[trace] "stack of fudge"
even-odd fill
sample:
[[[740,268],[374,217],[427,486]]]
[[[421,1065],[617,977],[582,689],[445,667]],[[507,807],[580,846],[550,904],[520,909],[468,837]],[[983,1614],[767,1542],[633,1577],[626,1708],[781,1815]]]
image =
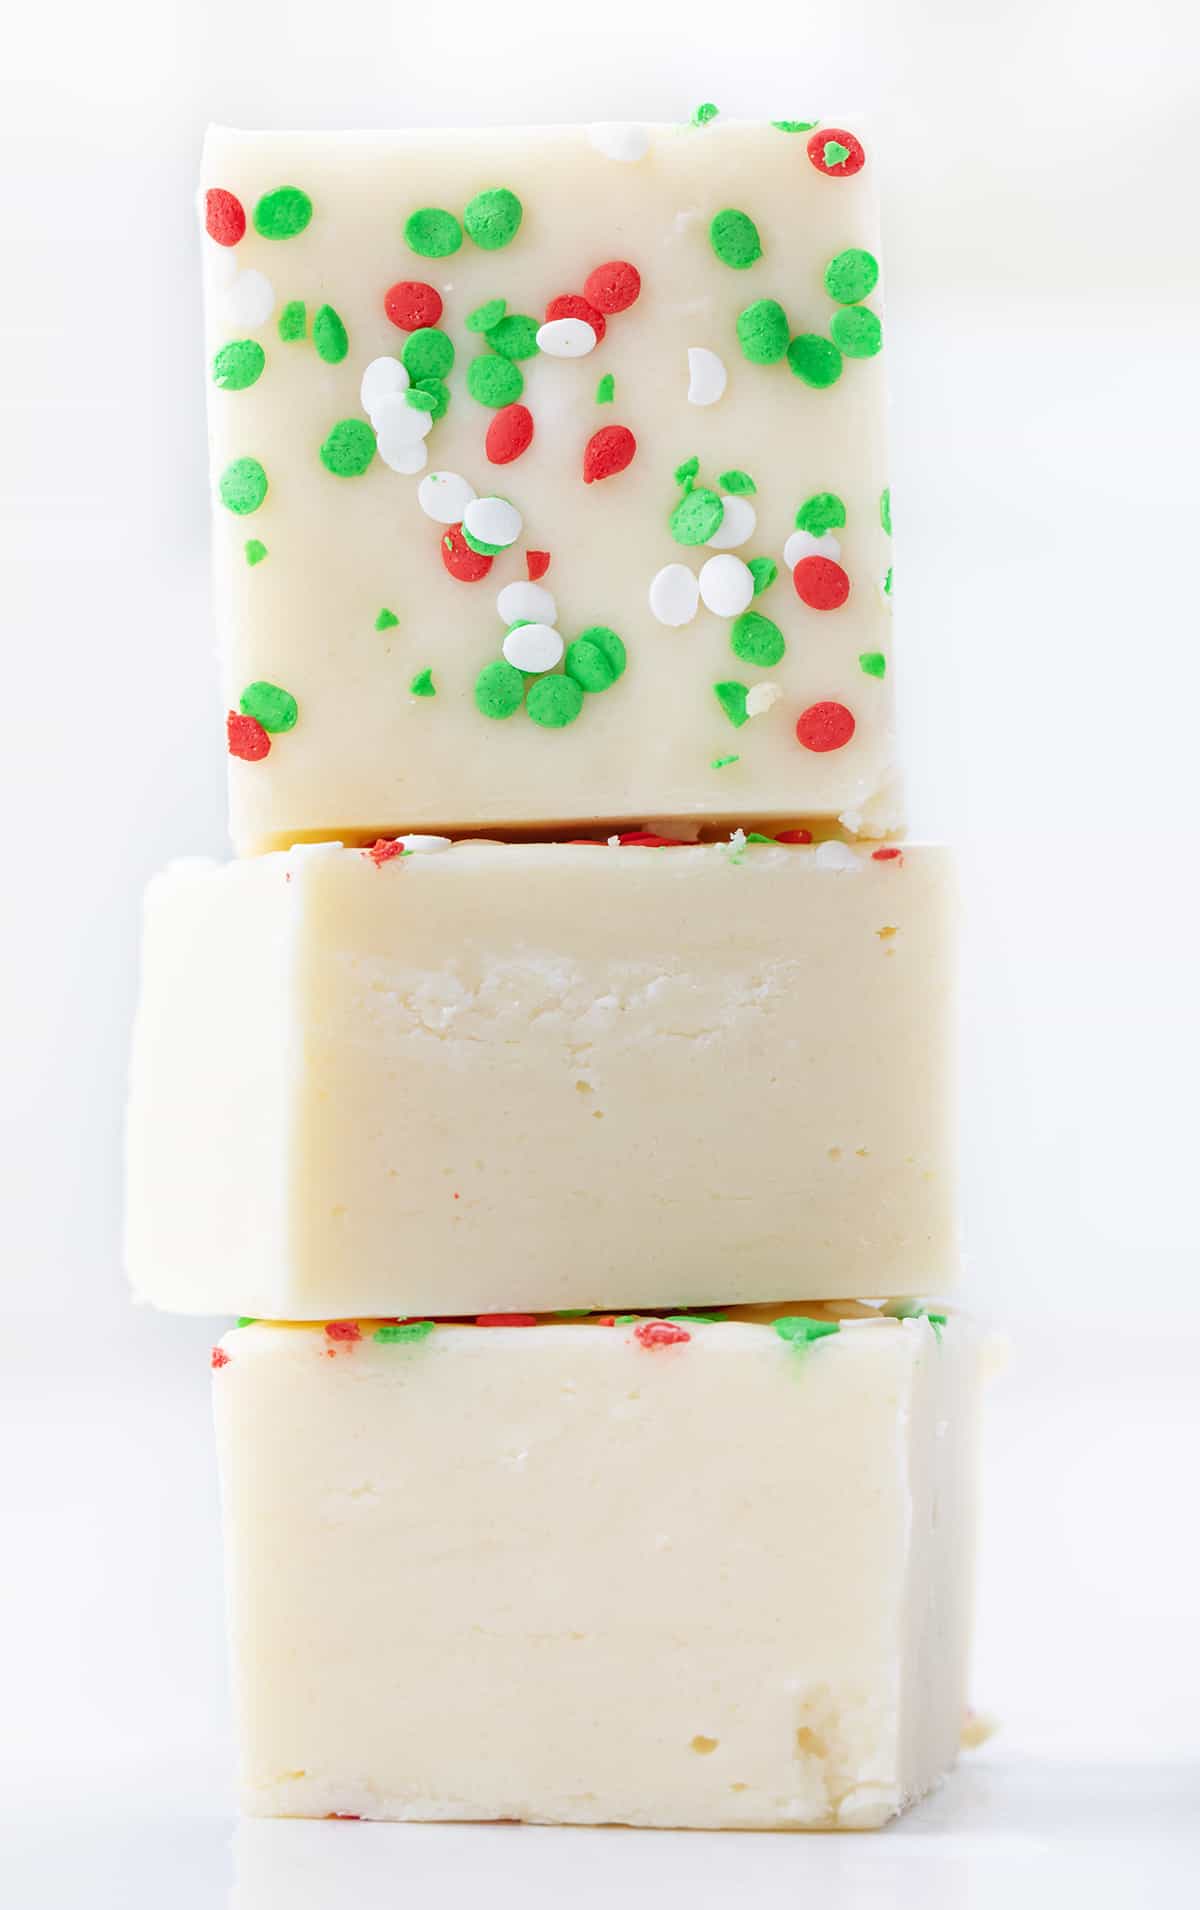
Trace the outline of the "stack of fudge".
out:
[[[978,1334],[933,1300],[955,1277],[951,875],[943,848],[906,842],[893,736],[890,505],[872,152],[851,127],[802,122],[730,123],[705,105],[684,125],[329,135],[210,133],[202,189],[219,634],[226,691],[233,863],[181,862],[151,885],[130,1116],[129,1268],[138,1294],[166,1310],[238,1317],[212,1354],[244,1807],[253,1814],[806,1829],[878,1827],[939,1779],[958,1748],[969,1636]]]

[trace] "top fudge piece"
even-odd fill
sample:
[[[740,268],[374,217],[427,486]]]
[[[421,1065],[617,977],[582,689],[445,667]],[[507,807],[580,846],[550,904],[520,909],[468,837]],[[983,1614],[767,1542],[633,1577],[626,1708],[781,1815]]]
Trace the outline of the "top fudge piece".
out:
[[[853,834],[880,835],[900,827],[888,683],[890,550],[874,189],[870,156],[853,132],[716,121],[704,125],[354,134],[209,133],[203,165],[210,416],[219,612],[228,705],[233,839],[242,853],[332,834],[349,841],[407,829],[546,829],[667,817],[772,822],[836,819]]]

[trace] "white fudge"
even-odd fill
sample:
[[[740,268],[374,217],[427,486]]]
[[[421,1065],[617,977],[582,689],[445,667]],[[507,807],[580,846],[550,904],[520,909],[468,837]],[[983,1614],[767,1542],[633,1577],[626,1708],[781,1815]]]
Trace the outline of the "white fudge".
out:
[[[155,880],[147,904],[144,982],[132,1070],[128,1265],[141,1296],[174,1310],[313,1320],[345,1313],[476,1312],[910,1294],[946,1288],[956,1274],[953,1153],[951,868],[945,850],[775,846],[735,843],[677,847],[464,843],[430,854],[311,846],[227,866],[184,864]]]
[[[325,1327],[254,1325],[228,1333],[213,1354],[244,1808],[251,1814],[802,1829],[879,1827],[931,1786],[954,1760],[964,1708],[972,1555],[977,1337],[961,1315],[888,1319],[848,1306],[815,1307],[772,1324],[780,1309],[749,1309],[719,1322],[626,1320],[491,1327],[340,1321]]]

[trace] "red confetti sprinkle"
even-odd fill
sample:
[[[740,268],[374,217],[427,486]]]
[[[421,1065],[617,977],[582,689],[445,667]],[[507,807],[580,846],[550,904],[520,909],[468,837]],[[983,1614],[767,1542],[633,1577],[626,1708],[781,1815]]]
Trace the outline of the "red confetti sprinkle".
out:
[[[353,1342],[361,1340],[361,1330],[356,1321],[350,1320],[328,1321],[325,1326],[325,1334],[332,1342]]]
[[[361,1815],[357,1813],[337,1812],[332,1812],[327,1814],[327,1821],[362,1821]]]
[[[485,445],[487,458],[494,464],[507,464],[517,460],[529,447],[534,437],[534,420],[529,410],[524,404],[512,403],[495,412],[487,431]]]
[[[219,1345],[212,1347],[210,1364],[215,1371],[230,1363],[230,1357]]]
[[[270,735],[255,718],[236,711],[229,711],[226,722],[228,750],[230,755],[248,762],[260,761],[268,755],[271,747]]]
[[[436,288],[422,281],[401,281],[392,285],[385,294],[384,303],[386,315],[395,326],[407,332],[437,325],[443,313],[443,301]]]
[[[619,834],[618,841],[621,846],[646,846],[657,847],[686,846],[677,839],[668,838],[646,831],[635,831]]]
[[[552,299],[546,307],[545,317],[546,323],[563,318],[577,318],[590,325],[596,334],[598,344],[605,336],[606,322],[601,312],[587,299],[575,294],[565,294]]]
[[[797,844],[806,845],[812,843],[813,839],[811,830],[804,828],[799,828],[780,832],[774,837],[777,842],[785,844]]]
[[[615,1316],[611,1315],[597,1316],[595,1323],[602,1326],[611,1327],[615,1326]]]
[[[531,1327],[537,1325],[537,1315],[530,1313],[495,1313],[476,1316],[476,1325],[480,1327]]]
[[[538,550],[527,550],[526,555],[527,576],[530,581],[538,581],[544,576],[550,567],[551,557],[550,552]]]
[[[378,867],[404,854],[404,845],[398,840],[379,839],[362,852]]]
[[[584,284],[585,298],[602,314],[612,315],[625,311],[635,303],[641,291],[641,279],[637,268],[627,261],[613,260],[596,267],[589,275]]]
[[[246,216],[243,206],[235,195],[224,189],[214,188],[206,192],[205,224],[208,235],[218,244],[228,247],[236,245],[244,235],[246,227]]]
[[[902,851],[895,847],[883,847],[872,852],[872,859],[881,861],[902,860]]]
[[[665,1320],[645,1320],[634,1329],[634,1337],[644,1346],[649,1348],[680,1343],[690,1341],[691,1335],[684,1327]]]
[[[802,746],[817,753],[823,753],[840,748],[849,742],[855,731],[855,720],[851,712],[843,705],[835,701],[822,701],[811,706],[802,713],[796,724],[796,736]]]
[[[860,141],[851,133],[843,129],[834,129],[817,130],[807,142],[807,153],[813,165],[826,176],[837,177],[851,176],[861,170],[865,162],[865,151]],[[830,144],[839,145],[847,150],[847,158],[828,166],[825,161],[825,147]]]
[[[818,610],[831,610],[840,607],[848,598],[850,591],[850,580],[842,566],[833,560],[819,555],[811,555],[801,559],[793,568],[793,581],[797,594],[808,607]]]
[[[637,442],[632,431],[622,425],[610,425],[602,428],[593,434],[585,447],[583,462],[583,479],[587,484],[613,476],[628,468],[636,454]]]
[[[440,540],[443,564],[448,573],[458,581],[477,582],[486,577],[492,566],[492,557],[472,550],[463,537],[461,523],[450,527]]]

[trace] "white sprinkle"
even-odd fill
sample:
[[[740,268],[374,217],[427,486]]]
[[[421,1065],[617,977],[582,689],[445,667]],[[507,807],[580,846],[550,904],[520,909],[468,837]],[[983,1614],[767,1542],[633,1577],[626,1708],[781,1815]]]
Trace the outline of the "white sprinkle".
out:
[[[659,622],[670,627],[680,627],[691,622],[697,611],[699,600],[699,585],[695,574],[686,566],[680,563],[672,563],[660,570],[653,579],[649,591],[649,603],[652,613]]]
[[[509,631],[502,644],[503,655],[508,662],[519,669],[532,672],[552,669],[560,660],[564,652],[563,639],[555,629],[545,623],[531,622],[522,624]]]
[[[390,453],[402,447],[411,446],[427,436],[432,427],[432,414],[407,404],[405,393],[396,393],[377,404],[371,417],[376,431],[380,452],[387,462]]]
[[[862,866],[860,858],[849,845],[835,840],[822,842],[816,849],[814,859],[819,868],[836,871],[858,871]]]
[[[706,348],[688,348],[689,381],[688,401],[696,406],[707,406],[715,403],[723,396],[727,382],[727,371],[722,359],[714,352]]]
[[[502,588],[496,599],[498,613],[506,626],[521,620],[553,626],[557,620],[557,607],[554,597],[547,589],[533,582],[515,581]]]
[[[597,152],[610,159],[626,163],[636,162],[644,156],[649,146],[649,133],[642,124],[620,122],[595,124],[590,127],[588,135],[590,143]]]
[[[426,445],[421,439],[411,443],[385,444],[383,437],[377,437],[377,443],[381,460],[396,473],[407,475],[414,475],[425,467],[428,457]]]
[[[724,513],[718,528],[707,541],[709,547],[720,550],[732,550],[747,542],[754,534],[757,527],[757,518],[755,510],[749,499],[745,496],[720,494]]]
[[[225,291],[234,282],[239,270],[236,255],[236,248],[220,245],[205,234],[203,242],[205,269],[212,287],[216,290]]]
[[[819,538],[805,531],[797,530],[790,535],[785,544],[783,554],[784,564],[791,571],[802,558],[814,555],[823,556],[836,561],[840,558],[840,543],[829,531]]]
[[[611,848],[618,848],[622,845],[619,834],[615,834],[607,837],[607,845]],[[215,862],[208,865],[213,867],[217,866]]]
[[[767,713],[780,699],[782,695],[781,686],[771,682],[765,682],[752,686],[748,692],[745,706],[747,716],[753,718]]]
[[[375,412],[384,401],[407,390],[411,381],[407,370],[399,360],[390,356],[382,356],[371,361],[364,370],[360,385],[360,402],[363,409],[375,423]]]
[[[702,567],[699,577],[699,593],[706,607],[719,616],[732,618],[737,616],[749,606],[754,594],[754,578],[747,565],[735,556],[724,554],[709,559]]]
[[[490,496],[475,499],[466,506],[462,520],[465,529],[479,542],[506,547],[510,546],[520,537],[523,526],[521,515],[511,503],[498,497]]]
[[[745,830],[740,827],[731,832],[729,840],[729,848],[733,850],[735,854],[739,854],[747,848],[747,840]]]
[[[403,848],[412,854],[432,854],[448,850],[452,845],[451,838],[439,835],[411,834],[398,838]]]
[[[476,498],[476,492],[466,479],[454,472],[436,470],[423,479],[417,493],[418,503],[425,514],[438,523],[457,524],[462,522],[466,509]]]
[[[597,332],[585,321],[575,317],[564,317],[547,322],[538,329],[536,339],[539,349],[548,356],[559,358],[579,358],[591,352],[597,344]]]
[[[238,271],[228,288],[223,299],[223,315],[231,325],[247,330],[257,329],[269,320],[275,308],[276,298],[273,286],[266,275],[254,268]]]

